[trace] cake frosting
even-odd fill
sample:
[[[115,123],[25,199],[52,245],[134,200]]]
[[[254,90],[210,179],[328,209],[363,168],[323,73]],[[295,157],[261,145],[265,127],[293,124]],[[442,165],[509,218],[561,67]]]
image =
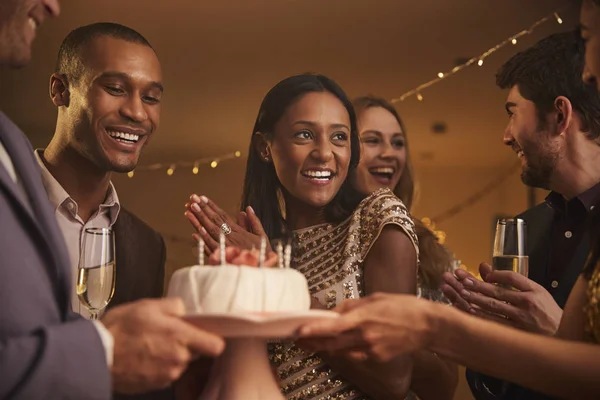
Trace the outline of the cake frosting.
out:
[[[274,268],[231,265],[226,264],[219,266],[193,266],[180,269],[175,272],[171,278],[168,290],[168,296],[182,298],[186,308],[186,313],[217,313],[240,312],[277,312],[304,311],[310,309],[310,297],[306,278],[296,270],[289,268]]]

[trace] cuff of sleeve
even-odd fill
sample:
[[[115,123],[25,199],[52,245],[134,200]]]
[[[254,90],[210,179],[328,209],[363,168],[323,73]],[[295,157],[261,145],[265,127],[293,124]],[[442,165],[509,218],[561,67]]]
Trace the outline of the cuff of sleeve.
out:
[[[112,367],[113,363],[114,343],[114,339],[112,335],[102,323],[97,320],[92,321],[92,322],[96,328],[101,339],[105,352],[107,365],[109,369]]]

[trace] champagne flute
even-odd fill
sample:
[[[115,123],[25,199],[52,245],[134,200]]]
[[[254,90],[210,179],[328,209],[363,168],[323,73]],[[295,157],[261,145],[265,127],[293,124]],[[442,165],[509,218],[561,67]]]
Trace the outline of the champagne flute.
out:
[[[82,250],[78,267],[77,288],[77,294],[83,306],[89,311],[91,320],[96,320],[99,313],[108,305],[114,294],[116,274],[115,267],[115,242],[113,230],[109,228],[88,228],[84,230]]]
[[[516,272],[526,277],[528,276],[528,258],[526,244],[526,224],[524,220],[517,218],[513,219],[498,219],[496,226],[492,263],[493,270],[506,270]]]

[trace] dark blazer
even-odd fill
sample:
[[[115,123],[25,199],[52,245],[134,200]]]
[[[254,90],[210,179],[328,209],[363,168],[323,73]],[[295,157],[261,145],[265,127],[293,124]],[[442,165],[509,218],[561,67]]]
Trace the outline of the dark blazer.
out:
[[[152,229],[140,219],[122,207],[113,227],[115,233],[116,259],[116,284],[114,296],[109,304],[108,309],[121,304],[145,298],[159,298],[163,295],[166,253],[165,244],[160,234]]]
[[[546,269],[548,265],[550,250],[552,245],[551,240],[552,224],[556,211],[545,203],[543,203],[526,211],[517,217],[525,219],[527,226],[527,238],[529,262],[529,278],[546,288],[560,307],[564,308],[569,295],[575,283],[583,269],[589,252],[590,240],[587,231],[583,236],[568,267],[561,278],[559,287],[555,289],[550,286],[550,282],[546,281]],[[483,375],[467,369],[466,374],[468,383],[474,396],[477,400],[499,399],[508,400],[547,400],[553,398],[505,381]],[[490,395],[483,385],[488,387],[495,395]]]
[[[158,298],[163,296],[166,253],[165,245],[161,235],[125,209],[121,208],[117,219],[113,227],[115,233],[116,259],[116,284],[114,296],[109,304],[108,309],[121,304],[145,298]],[[174,398],[173,392],[170,388],[165,390],[139,395],[124,395],[115,393],[113,399],[118,400],[169,400]]]
[[[70,297],[72,281],[70,274],[70,265],[64,241],[42,182],[39,167],[34,157],[32,148],[26,137],[5,115],[0,112],[0,140],[11,158],[27,196],[24,198],[4,167],[0,164],[0,399],[92,399],[105,400],[111,398],[111,380],[101,339],[92,323],[71,312]]]

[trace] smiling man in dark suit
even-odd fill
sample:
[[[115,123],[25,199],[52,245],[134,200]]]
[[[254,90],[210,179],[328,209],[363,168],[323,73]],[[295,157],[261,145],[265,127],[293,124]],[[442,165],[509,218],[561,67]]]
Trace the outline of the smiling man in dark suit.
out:
[[[504,143],[513,149],[521,161],[523,182],[527,185],[552,190],[543,203],[528,210],[519,216],[526,221],[529,264],[529,279],[516,273],[509,274],[507,280],[502,282],[484,282],[491,268],[487,263],[480,266],[483,283],[464,270],[456,271],[456,277],[448,273],[444,275],[444,293],[458,308],[484,318],[543,335],[554,335],[557,330],[565,303],[577,278],[582,271],[589,249],[589,238],[586,229],[586,220],[595,203],[600,199],[600,98],[595,87],[587,86],[582,80],[584,61],[584,45],[572,31],[549,36],[527,50],[514,56],[498,71],[497,85],[510,91],[505,106],[510,120],[504,134]],[[492,399],[549,399],[544,395],[468,370],[467,377],[473,393],[477,400]],[[501,283],[514,286],[518,291],[502,288],[492,283]]]
[[[134,169],[143,150],[159,126],[163,88],[161,66],[155,51],[143,36],[131,28],[115,23],[94,23],[74,30],[64,39],[58,54],[55,72],[50,79],[50,94],[52,102],[59,110],[54,136],[46,149],[36,150],[35,154],[42,171],[42,179],[66,242],[73,275],[75,277],[80,256],[82,234],[86,228],[112,228],[115,234],[116,252],[116,287],[109,309],[119,304],[144,298],[157,298],[163,295],[166,250],[161,235],[123,207],[111,179],[112,172],[127,172]],[[89,312],[78,299],[74,279],[72,285],[71,301],[74,311],[89,318]],[[168,391],[161,396],[154,394],[152,398],[170,398]]]
[[[112,398],[112,389],[129,393],[140,393],[166,387],[184,371],[193,355],[216,355],[222,351],[224,344],[222,339],[196,328],[180,319],[185,311],[181,299],[142,300],[115,307],[107,312],[101,321],[89,321],[72,312],[70,299],[73,284],[71,266],[66,246],[41,178],[39,166],[27,137],[0,111],[0,399],[90,399],[107,400]],[[0,0],[0,67],[23,67],[31,59],[31,45],[39,25],[47,18],[59,15],[58,0]]]

